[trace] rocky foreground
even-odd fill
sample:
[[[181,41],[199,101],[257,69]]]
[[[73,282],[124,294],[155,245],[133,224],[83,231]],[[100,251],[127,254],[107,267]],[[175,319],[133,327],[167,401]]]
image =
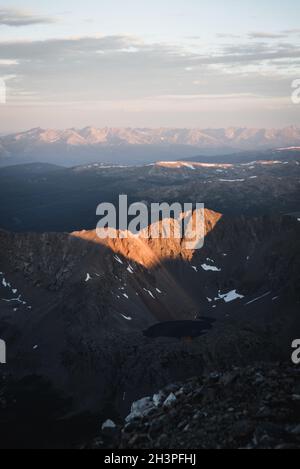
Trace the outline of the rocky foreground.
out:
[[[300,369],[291,365],[277,364],[261,364],[242,368],[235,368],[225,373],[216,372],[204,377],[193,378],[183,383],[172,384],[153,396],[134,403],[124,426],[117,426],[111,420],[104,423],[101,436],[88,446],[93,448],[148,449],[294,449],[300,449]]]

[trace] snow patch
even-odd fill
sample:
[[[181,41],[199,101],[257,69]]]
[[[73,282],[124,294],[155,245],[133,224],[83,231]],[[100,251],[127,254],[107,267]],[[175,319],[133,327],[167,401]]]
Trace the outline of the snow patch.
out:
[[[116,261],[122,265],[123,265],[123,261],[118,257],[120,256],[115,255],[114,258]]]
[[[208,264],[204,264],[200,267],[202,267],[202,269],[206,271],[221,272],[222,269],[218,268],[214,266],[206,265]]]
[[[132,267],[130,266],[132,265],[128,265],[127,270],[130,274],[134,274],[134,271]]]
[[[2,281],[2,285],[6,288],[11,288],[11,287],[10,283],[7,282],[5,278],[3,278]]]
[[[238,299],[242,299],[245,297],[242,295],[237,293],[237,290],[232,290],[225,294],[221,294],[219,291],[218,298],[215,299],[216,301],[220,299],[225,301],[225,303],[228,303],[234,301]]]
[[[148,293],[154,300],[155,298],[155,297],[151,291],[144,288],[144,291]]]
[[[132,321],[132,318],[123,314],[120,315],[124,318],[124,319],[128,321]]]
[[[260,300],[261,299],[262,299],[270,295],[271,293],[271,291],[268,292],[264,294],[259,297],[256,298],[252,300],[245,304],[248,305],[249,305]]]
[[[185,162],[183,166],[189,169],[194,170],[195,170],[195,168],[192,164],[186,163]]]
[[[227,182],[231,183],[238,182],[245,182],[245,179],[234,179],[230,180],[224,179],[219,179],[220,182]]]
[[[8,282],[4,276],[5,274],[2,272],[0,272],[0,274],[3,278],[2,279],[1,285],[5,288],[10,290],[12,294],[12,295],[16,295],[18,292],[18,290],[11,285],[12,284]],[[13,298],[3,299],[3,298],[0,300],[8,303],[13,302],[18,302],[23,305],[25,305],[27,304],[25,300],[24,302],[21,295],[20,294],[17,298]]]
[[[10,303],[8,302],[17,302],[23,305],[26,305],[27,303],[21,299],[21,295],[20,294],[18,298],[6,299],[1,299],[2,301]]]

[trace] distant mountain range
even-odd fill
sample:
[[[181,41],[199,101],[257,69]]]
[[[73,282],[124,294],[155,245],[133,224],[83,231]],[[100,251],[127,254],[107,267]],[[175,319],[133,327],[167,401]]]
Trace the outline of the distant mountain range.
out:
[[[160,160],[172,160],[196,157],[201,153],[208,156],[233,153],[243,151],[256,151],[272,149],[283,147],[300,147],[300,127],[291,126],[283,129],[260,129],[238,128],[216,129],[173,129],[161,128],[157,129],[141,128],[101,128],[87,127],[83,129],[77,129],[57,130],[36,128],[28,131],[0,137],[0,165],[37,162],[38,161],[69,166],[91,162],[110,162],[120,164],[139,164],[148,163]]]
[[[283,145],[291,145],[300,144],[300,128],[292,126],[282,129],[260,129],[238,128],[214,129],[171,129],[162,128],[158,129],[140,128],[101,128],[87,127],[83,129],[77,129],[57,130],[36,128],[26,132],[14,134],[3,138],[3,145],[15,143],[21,143],[25,145],[48,144],[66,144],[71,146],[92,145],[158,145],[162,144],[175,145],[189,145],[201,148],[208,148],[229,147],[247,149],[251,149],[260,147],[265,148],[271,148]]]

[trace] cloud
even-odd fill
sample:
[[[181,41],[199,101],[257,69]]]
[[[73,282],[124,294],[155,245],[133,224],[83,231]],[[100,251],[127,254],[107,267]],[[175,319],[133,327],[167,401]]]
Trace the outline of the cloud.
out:
[[[7,66],[18,65],[18,61],[14,60],[1,60],[0,58],[0,66]]]
[[[290,35],[296,34],[300,34],[300,28],[296,29],[291,29],[285,30],[284,29],[283,34],[289,35],[292,34]]]
[[[5,65],[5,72],[14,75],[9,84],[11,102],[29,104],[33,102],[43,104],[61,103],[67,107],[76,101],[78,108],[89,105],[96,106],[104,113],[117,108],[126,113],[131,106],[141,112],[153,102],[163,103],[167,110],[167,103],[176,101],[176,108],[185,107],[187,113],[188,103],[203,101],[216,102],[216,107],[222,107],[221,103],[226,97],[232,101],[249,102],[255,98],[258,104],[260,99],[278,99],[289,96],[292,77],[298,72],[294,62],[300,57],[300,46],[295,44],[267,41],[249,41],[227,44],[197,44],[193,49],[165,43],[147,43],[136,37],[122,35],[108,36],[62,38],[40,41],[0,41],[0,64]]]
[[[257,32],[250,32],[247,36],[251,39],[276,39],[285,38],[287,35],[288,34],[283,32],[277,33],[259,32],[259,31]]]
[[[69,65],[78,62],[90,62],[92,57],[93,62],[101,62],[117,65],[120,59],[120,66],[124,57],[128,63],[132,60],[136,63],[163,66],[167,68],[176,66],[184,68],[210,64],[233,64],[252,61],[257,62],[274,59],[300,57],[300,44],[293,44],[285,42],[270,43],[266,42],[249,42],[220,45],[213,45],[213,54],[208,46],[188,51],[181,47],[164,43],[146,43],[136,37],[120,35],[110,36],[75,37],[60,39],[52,39],[41,41],[0,41],[0,59],[18,59],[23,62],[30,61],[33,65],[36,60],[41,65],[52,61],[52,64],[65,62]],[[131,55],[132,59],[127,58]]]
[[[226,33],[218,33],[215,35],[219,38],[226,39],[238,39],[242,36],[239,35]]]
[[[0,8],[0,26],[21,27],[26,26],[30,26],[34,25],[43,24],[53,23],[57,21],[54,17],[36,15],[27,11],[17,9],[5,8]]]

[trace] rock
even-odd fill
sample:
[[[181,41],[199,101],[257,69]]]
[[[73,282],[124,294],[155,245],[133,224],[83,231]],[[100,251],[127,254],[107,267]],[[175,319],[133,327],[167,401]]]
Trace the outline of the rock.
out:
[[[222,375],[220,373],[216,372],[212,373],[209,376],[209,380],[212,382],[218,382],[220,379]]]
[[[278,440],[285,441],[288,437],[287,431],[282,426],[270,423],[266,423],[258,426],[255,432],[255,435],[258,442],[272,442]]]
[[[182,387],[177,391],[175,392],[175,396],[177,397],[181,396],[185,393],[184,391],[184,387]]]
[[[101,431],[108,429],[114,429],[116,428],[116,424],[111,420],[109,419],[107,420],[103,423],[101,429],[103,430]]]
[[[274,416],[274,412],[268,407],[264,406],[260,408],[256,414],[256,417],[260,419],[272,419]]]
[[[237,371],[232,371],[234,372],[228,372],[223,375],[220,381],[221,384],[225,386],[228,386],[232,384],[237,380],[239,375]]]
[[[280,444],[282,445],[278,445],[274,448],[277,450],[295,450],[300,448],[296,445],[290,444]]]
[[[195,401],[201,402],[201,401],[203,398],[203,390],[201,387],[200,389],[196,389],[193,393],[192,395],[192,399]]]
[[[149,412],[153,410],[155,407],[152,398],[148,397],[139,400],[133,403],[131,408],[131,412],[125,419],[127,423],[137,418],[141,418],[149,414]]]
[[[167,434],[164,433],[159,437],[158,442],[158,447],[161,448],[166,448],[169,442],[169,438]]]
[[[133,419],[133,420],[127,423],[126,424],[123,429],[123,432],[126,433],[131,433],[138,430],[139,426],[138,422],[137,421]]]
[[[149,434],[151,437],[152,438],[156,436],[160,433],[163,428],[163,424],[161,419],[159,420],[154,420],[151,424],[149,432]]]
[[[171,407],[177,400],[177,399],[174,393],[171,393],[164,402],[163,405],[165,407]]]
[[[300,436],[300,425],[298,425],[292,429],[291,433],[294,435]]]
[[[186,420],[184,420],[180,422],[177,426],[178,429],[180,430],[186,427],[187,424]]]
[[[170,385],[166,386],[164,390],[166,394],[175,393],[177,391],[178,391],[179,386],[176,384],[168,384]]]
[[[112,420],[108,419],[103,423],[101,428],[102,432],[102,436],[104,441],[104,443],[100,443],[101,440],[97,441],[99,442],[94,441],[94,443],[93,447],[95,448],[103,446],[103,444],[107,447],[114,447],[117,443],[120,437],[120,429]]]
[[[210,449],[235,449],[239,448],[254,449],[287,449],[300,448],[300,425],[297,420],[300,416],[299,401],[293,397],[296,383],[299,378],[286,364],[262,364],[258,367],[253,365],[234,369],[223,373],[216,372],[207,377],[198,377],[176,386],[177,392],[166,393],[166,388],[158,392],[155,399],[142,400],[142,409],[148,409],[147,418],[137,420],[132,422],[134,426],[128,437],[126,435],[128,424],[123,429],[121,448],[135,448],[160,449],[177,448],[185,450],[189,448]],[[168,396],[161,405],[162,397]],[[141,437],[132,439],[136,434]],[[154,401],[158,403],[158,407],[154,406]]]
[[[148,435],[146,434],[135,434],[129,441],[129,445],[130,447],[134,447],[136,445],[142,445],[142,447],[149,445],[150,439]]]
[[[232,432],[233,436],[239,439],[241,439],[250,438],[253,434],[255,429],[255,425],[252,421],[246,420],[241,420],[233,424],[232,428]]]
[[[199,420],[201,417],[201,412],[200,411],[196,411],[196,412],[193,416],[193,420]]]
[[[165,394],[161,391],[156,394],[154,394],[153,398],[153,402],[155,406],[156,407],[160,407],[163,403],[165,398]]]
[[[263,383],[265,380],[265,379],[261,373],[257,373],[255,379],[255,384],[259,385]]]

